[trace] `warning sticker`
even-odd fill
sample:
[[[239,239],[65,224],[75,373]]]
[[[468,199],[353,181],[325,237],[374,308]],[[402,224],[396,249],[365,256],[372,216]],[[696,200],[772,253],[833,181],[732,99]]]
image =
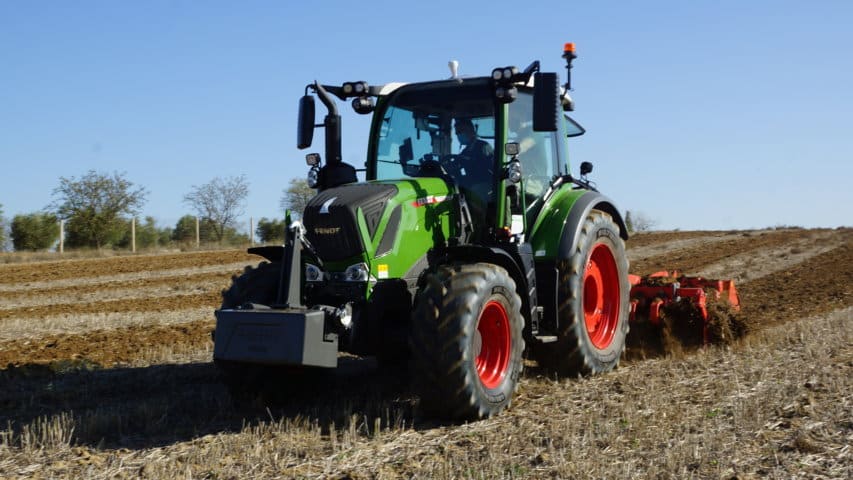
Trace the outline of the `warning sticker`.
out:
[[[413,206],[417,207],[444,202],[447,198],[447,196],[437,196],[429,195],[431,196],[423,197],[418,199],[413,202]]]

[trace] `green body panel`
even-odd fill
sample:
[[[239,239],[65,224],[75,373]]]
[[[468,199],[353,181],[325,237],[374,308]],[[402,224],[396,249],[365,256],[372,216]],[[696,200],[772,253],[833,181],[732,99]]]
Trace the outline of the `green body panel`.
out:
[[[442,179],[425,177],[404,179],[395,181],[373,181],[368,183],[394,184],[399,192],[388,201],[373,238],[370,238],[364,217],[359,209],[358,225],[366,251],[365,259],[372,277],[379,280],[401,278],[434,246],[445,244],[454,232],[455,218],[452,218],[453,206],[452,192]],[[399,204],[401,211],[400,220],[391,249],[380,257],[376,257],[377,250],[389,225],[390,218]]]
[[[536,260],[555,260],[557,255],[568,215],[578,199],[589,191],[572,189],[570,185],[565,185],[553,194],[542,208],[530,232],[529,238]]]

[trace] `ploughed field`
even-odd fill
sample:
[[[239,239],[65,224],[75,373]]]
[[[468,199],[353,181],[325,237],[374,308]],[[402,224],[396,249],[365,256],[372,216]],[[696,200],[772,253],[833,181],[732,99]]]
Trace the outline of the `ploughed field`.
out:
[[[691,275],[736,279],[743,306],[738,318],[748,326],[748,334],[736,342],[693,351],[633,356],[612,373],[585,379],[555,379],[529,362],[511,408],[495,418],[463,425],[441,424],[420,417],[404,371],[380,371],[372,361],[343,356],[339,370],[292,373],[281,376],[281,388],[238,406],[232,403],[211,362],[213,313],[231,277],[261,259],[236,250],[37,262],[0,265],[0,478],[104,478],[127,477],[172,478],[571,478],[805,477],[850,478],[853,473],[853,256],[853,230],[780,229],[718,232],[658,232],[635,235],[627,244],[632,273],[641,274],[672,268]]]

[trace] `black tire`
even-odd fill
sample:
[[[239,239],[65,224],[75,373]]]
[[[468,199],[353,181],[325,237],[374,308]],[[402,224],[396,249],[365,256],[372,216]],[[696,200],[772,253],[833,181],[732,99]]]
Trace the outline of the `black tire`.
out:
[[[232,285],[226,290],[222,290],[222,300],[221,309],[228,309],[239,308],[245,305],[252,304],[270,305],[275,303],[280,277],[281,264],[277,262],[263,262],[254,268],[250,266],[245,267],[243,274],[232,276]],[[266,388],[266,380],[271,377],[270,372],[270,367],[239,362],[221,360],[214,358],[214,363],[229,391],[234,401],[242,401],[254,394]]]
[[[575,249],[570,258],[562,259],[557,263],[560,279],[558,290],[558,312],[560,328],[557,341],[539,346],[536,350],[536,357],[541,365],[563,376],[586,375],[606,372],[616,368],[625,348],[625,342],[629,327],[629,301],[628,262],[619,228],[608,213],[593,210],[584,221]]]
[[[416,300],[409,343],[411,352],[410,369],[414,391],[420,396],[420,408],[426,415],[455,420],[479,419],[492,416],[509,406],[516,390],[523,368],[524,341],[522,335],[524,321],[521,312],[521,300],[516,292],[515,282],[503,268],[490,264],[478,263],[441,267],[428,275]]]
[[[275,302],[280,278],[281,266],[280,262],[262,262],[255,268],[249,266],[245,267],[243,274],[239,276],[232,276],[232,285],[226,290],[222,290],[222,309],[231,308],[237,308],[249,303],[261,304],[269,306]]]

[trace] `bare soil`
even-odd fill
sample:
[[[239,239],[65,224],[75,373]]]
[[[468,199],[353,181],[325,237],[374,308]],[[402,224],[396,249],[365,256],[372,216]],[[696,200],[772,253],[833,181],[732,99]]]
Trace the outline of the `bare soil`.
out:
[[[779,249],[804,239],[811,242],[815,239],[838,246],[822,254],[814,256],[779,274],[769,275],[738,285],[744,311],[735,315],[723,306],[715,307],[720,317],[735,317],[735,325],[719,325],[720,336],[732,340],[721,332],[733,329],[739,332],[754,331],[766,325],[787,321],[792,318],[825,313],[848,306],[853,302],[853,262],[851,230],[796,230],[747,232],[737,234],[735,238],[713,241],[701,246],[674,250],[669,268],[690,272],[745,251],[761,252]],[[148,332],[142,327],[47,336],[34,340],[0,342],[0,365],[18,365],[84,357],[105,366],[129,362],[140,344],[185,345],[192,349],[206,342],[213,327],[212,311],[220,304],[220,291],[228,286],[230,276],[240,272],[231,271],[178,278],[139,280],[138,287],[164,284],[177,286],[189,283],[217,281],[220,287],[197,293],[76,303],[70,302],[7,310],[0,302],[0,322],[11,317],[37,320],[49,315],[72,316],[91,313],[154,312],[171,313],[192,307],[207,306],[212,310],[208,321],[194,321],[185,325],[160,325]],[[651,339],[652,347],[628,354],[629,359],[665,353],[679,353],[683,345],[694,347],[701,342],[696,336],[694,311],[687,309],[680,312],[676,306],[667,313],[681,329],[670,327],[661,340]],[[114,266],[105,259],[92,260],[90,265],[81,260],[65,263],[67,271],[56,277],[64,278],[85,273],[89,276],[115,275]],[[671,244],[679,246],[684,239],[708,238],[706,232],[673,232],[672,234],[650,233],[639,236],[642,246]],[[167,255],[160,259],[145,257],[147,263],[158,267],[180,265],[185,267],[189,260],[178,255]],[[666,265],[665,255],[640,260],[640,273],[654,271]],[[224,263],[242,255],[247,256],[250,265],[259,259],[237,252],[201,252],[208,263],[218,254]],[[132,283],[122,281],[83,287],[82,291],[128,287]],[[632,338],[642,337],[641,328],[634,328]],[[37,296],[51,290],[42,288],[30,292]],[[29,290],[17,291],[14,296],[25,296]],[[182,254],[195,259],[200,253]],[[34,267],[47,267],[51,263],[39,263]],[[70,287],[60,287],[61,291],[71,293]],[[656,338],[657,332],[646,332],[649,337]],[[629,244],[629,251],[634,248],[633,239]]]
[[[209,265],[220,265],[243,261],[247,262],[257,261],[257,257],[248,254],[241,250],[225,250],[159,255],[155,254],[93,259],[79,259],[60,261],[0,265],[0,284],[26,284],[27,282],[90,277],[126,273],[168,270]]]
[[[718,241],[704,242],[691,247],[668,251],[660,255],[634,260],[631,264],[632,274],[645,275],[661,270],[678,270],[684,273],[692,274],[710,265],[735,256],[749,252],[760,253],[765,250],[776,249],[782,246],[821,235],[832,230],[810,230],[792,229],[788,230],[749,231],[741,233],[733,238],[729,236]],[[633,248],[633,240],[629,240],[628,245],[629,250]],[[840,234],[846,231],[839,230]]]
[[[209,305],[211,318],[170,324],[98,329],[58,335],[40,335],[0,343],[0,429],[0,478],[117,478],[305,478],[849,478],[853,472],[853,396],[853,343],[853,243],[850,230],[788,230],[749,232],[672,232],[637,235],[628,244],[634,274],[674,268],[689,274],[707,270],[734,278],[744,267],[755,273],[737,284],[743,307],[734,326],[749,333],[727,346],[626,362],[615,372],[594,378],[557,380],[530,364],[512,408],[497,418],[465,425],[443,425],[418,417],[417,401],[398,372],[379,371],[371,360],[343,357],[336,372],[281,373],[282,388],[241,406],[233,405],[209,360],[212,311],[219,303],[218,284],[227,285],[233,269],[164,280],[164,271],[239,262],[255,264],[259,259],[238,251],[209,252],[0,266],[0,325],[15,315],[34,323],[64,315],[73,318],[106,311],[120,316],[142,311],[175,315]],[[67,282],[84,278],[82,292],[140,288],[126,299],[85,302],[62,301],[76,293]],[[196,294],[163,296],[158,285],[193,285],[203,280],[207,290]],[[30,295],[55,297],[57,301],[11,313],[6,306]],[[172,360],[145,363],[152,350],[171,352]],[[760,258],[760,265],[744,266],[745,255]],[[121,275],[147,275],[153,279],[136,281]]]

